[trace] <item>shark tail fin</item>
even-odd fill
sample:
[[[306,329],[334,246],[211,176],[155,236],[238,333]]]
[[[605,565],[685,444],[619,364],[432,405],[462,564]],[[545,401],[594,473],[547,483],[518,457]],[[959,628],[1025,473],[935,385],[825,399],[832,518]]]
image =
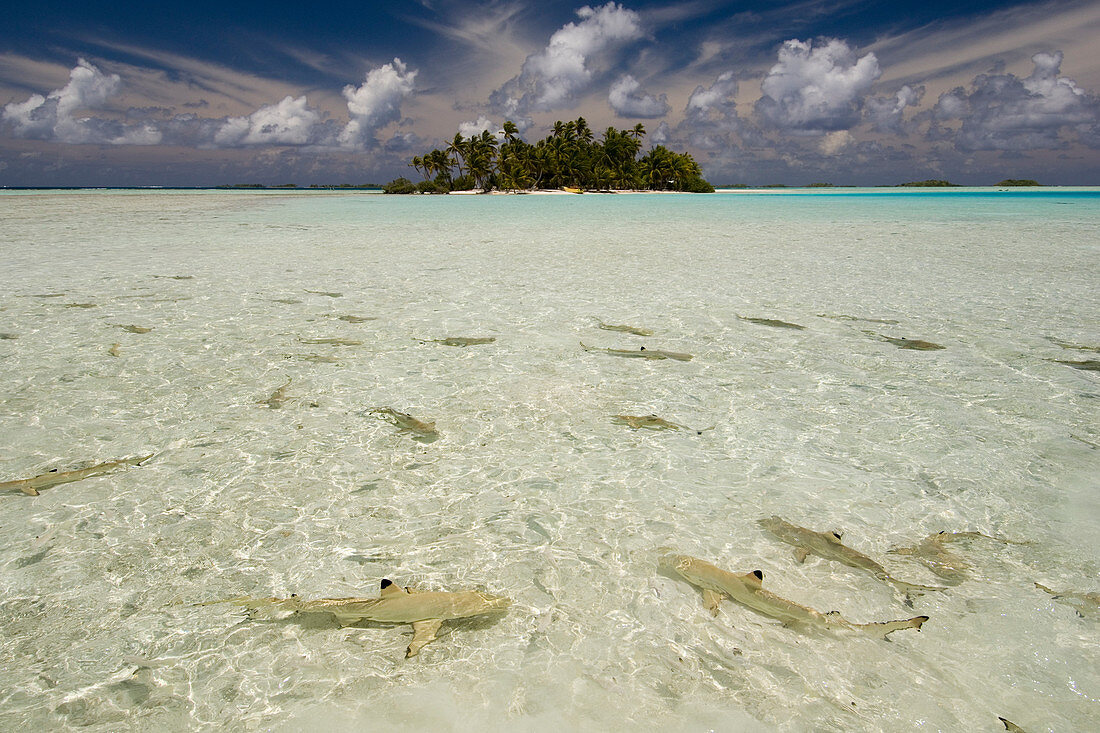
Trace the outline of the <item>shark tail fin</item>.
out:
[[[237,597],[197,603],[193,606],[204,606],[224,604],[229,604],[253,610],[269,607],[292,611],[299,610],[300,600],[295,594],[287,598],[273,598]]]
[[[923,623],[930,618],[927,616],[917,616],[909,619],[884,622],[877,622],[862,624],[853,624],[854,627],[862,631],[884,639],[891,633],[904,629],[913,628],[919,631]]]

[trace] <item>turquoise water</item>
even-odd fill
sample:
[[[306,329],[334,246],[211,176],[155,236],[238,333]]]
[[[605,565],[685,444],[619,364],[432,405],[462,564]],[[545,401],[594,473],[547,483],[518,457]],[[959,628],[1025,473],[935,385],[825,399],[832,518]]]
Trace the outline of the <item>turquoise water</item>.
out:
[[[152,452],[146,465],[4,501],[0,562],[0,728],[177,729],[363,727],[489,729],[997,730],[1001,715],[1029,730],[1088,730],[1100,716],[1099,623],[1038,589],[1100,591],[1098,375],[1057,362],[1096,359],[1099,342],[1100,196],[1095,189],[1030,192],[801,192],[682,195],[387,197],[374,194],[211,192],[8,192],[0,202],[0,481]],[[349,627],[191,603],[240,596],[375,596],[380,578],[437,590],[483,589],[515,600],[505,616],[454,623],[415,659],[403,660],[409,627]],[[860,622],[929,615],[923,630],[880,639],[790,630],[729,602],[714,619],[693,587],[656,572],[660,547],[698,556],[733,571],[764,570],[766,587],[797,602]],[[755,523],[773,514],[818,531],[844,530],[844,540],[910,582],[938,584],[925,565],[887,551],[940,531],[973,531],[1032,544],[971,540],[951,547],[972,566],[964,583],[905,603],[872,576],[812,556],[803,564]],[[366,411],[385,405],[437,423],[441,439],[419,443]],[[580,348],[688,351],[691,362],[629,360]],[[653,414],[705,432],[633,430],[611,416]],[[460,349],[429,341],[450,336],[494,336],[494,343]],[[929,340],[944,350],[902,350],[884,337]],[[596,328],[600,322],[651,328],[650,338]],[[290,380],[280,409],[258,404]],[[743,318],[781,319],[805,330],[769,327]]]

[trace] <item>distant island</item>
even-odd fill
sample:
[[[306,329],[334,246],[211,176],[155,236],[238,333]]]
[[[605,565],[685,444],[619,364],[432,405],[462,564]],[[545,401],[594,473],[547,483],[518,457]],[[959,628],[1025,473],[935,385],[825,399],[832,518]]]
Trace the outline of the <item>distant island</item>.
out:
[[[220,189],[258,189],[262,190],[285,189],[307,189],[314,190],[321,189],[325,190],[340,189],[367,190],[379,190],[385,187],[381,184],[368,183],[362,184],[350,184],[346,183],[338,184],[311,184],[307,187],[300,186],[292,183],[271,185],[261,184],[225,184],[214,187]]]
[[[641,122],[628,131],[608,127],[598,140],[583,116],[573,121],[555,123],[549,136],[532,144],[518,138],[518,127],[511,121],[505,121],[500,139],[488,131],[466,138],[459,132],[444,149],[435,149],[412,159],[409,165],[426,178],[417,184],[404,177],[396,179],[383,188],[386,193],[445,193],[478,189],[482,191],[500,190],[518,192],[548,188],[581,191],[645,190],[713,193],[714,187],[702,178],[701,168],[690,154],[673,152],[660,144],[639,157],[646,132]]]
[[[936,179],[930,179],[928,180],[908,182],[899,184],[899,187],[957,187],[957,184],[950,183],[949,181]]]
[[[852,188],[857,186],[846,184],[836,184],[825,182],[815,182],[807,184],[793,186],[785,184],[752,185],[741,183],[718,185],[717,189],[769,189],[792,188]],[[901,187],[934,188],[941,188],[962,187],[962,185],[939,179],[930,179],[926,180],[875,186],[877,188],[897,188]],[[1034,180],[1028,179],[1006,179],[992,185],[996,187],[1038,187],[1043,185]]]
[[[485,190],[533,190],[539,188],[560,188],[577,191],[625,190],[623,189],[701,192],[711,192],[715,189],[753,190],[788,189],[856,188],[856,185],[819,182],[797,185],[777,183],[758,185],[735,183],[713,186],[700,178],[693,185],[691,175],[698,175],[698,169],[690,155],[677,154],[657,146],[664,152],[656,154],[659,161],[670,162],[670,156],[675,156],[687,166],[682,171],[687,177],[683,179],[672,177],[665,179],[663,187],[659,182],[649,185],[603,187],[574,185],[555,186],[549,181],[540,186],[533,185],[525,189],[500,186],[500,178],[488,181]],[[278,184],[243,183],[218,185],[213,188],[224,190],[370,190],[388,193],[447,193],[453,191],[470,191],[481,187],[468,171],[455,178],[451,170],[451,177],[440,171],[435,177],[416,184],[405,178],[398,178],[388,184],[369,183],[311,184],[307,186],[292,183]],[[963,186],[945,180],[931,179],[927,180],[875,186],[875,188],[950,188]],[[991,186],[996,187],[1040,187],[1044,185],[1032,179],[1004,179]],[[414,158],[414,164],[429,173],[435,173],[434,164],[426,161],[425,157]],[[680,180],[690,183],[680,188],[676,187]],[[634,163],[639,167],[646,161],[644,157]],[[429,153],[429,157],[442,152],[437,150]],[[625,130],[616,134],[626,134]],[[593,143],[597,148],[601,143]]]

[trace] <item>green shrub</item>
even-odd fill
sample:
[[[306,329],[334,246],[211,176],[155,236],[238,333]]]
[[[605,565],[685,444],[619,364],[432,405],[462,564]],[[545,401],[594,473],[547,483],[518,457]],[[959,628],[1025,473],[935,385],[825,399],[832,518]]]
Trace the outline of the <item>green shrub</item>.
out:
[[[409,194],[417,192],[417,186],[408,179],[400,176],[384,186],[382,190],[386,194]]]

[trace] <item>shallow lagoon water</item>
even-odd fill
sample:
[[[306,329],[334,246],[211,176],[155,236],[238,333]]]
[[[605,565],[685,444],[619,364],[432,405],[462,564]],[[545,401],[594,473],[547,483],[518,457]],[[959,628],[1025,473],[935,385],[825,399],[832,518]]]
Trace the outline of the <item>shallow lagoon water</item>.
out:
[[[539,730],[998,730],[1001,715],[1029,730],[1088,730],[1100,721],[1099,624],[1035,588],[1100,590],[1100,376],[1053,361],[1097,358],[1067,345],[1100,347],[1100,194],[1046,189],[1041,194],[832,192],[822,195],[385,197],[371,194],[212,192],[43,192],[0,195],[0,481],[155,451],[147,464],[28,496],[0,496],[0,727],[105,730],[353,728]],[[406,661],[410,627],[345,628],[308,618],[249,617],[231,607],[190,604],[238,596],[374,596],[382,577],[432,590],[479,588],[515,599],[507,615],[445,624],[443,636]],[[712,619],[695,588],[656,571],[660,547],[699,556],[733,571],[763,570],[767,589],[858,622],[930,615],[923,632],[896,632],[889,641],[789,630],[730,602]],[[815,530],[844,530],[844,539],[907,581],[937,584],[923,565],[885,551],[942,530],[978,532],[1032,543],[1008,546],[981,539],[953,546],[974,568],[963,584],[904,603],[883,582],[813,556],[802,565],[756,522],[773,514]],[[367,412],[384,405],[436,423],[441,439],[420,442]],[[691,352],[692,362],[625,359],[580,349],[589,346]],[[653,414],[706,432],[632,430],[611,416]],[[924,339],[947,347],[933,352],[899,349],[881,336]],[[455,336],[496,338],[465,349],[424,341]],[[598,329],[599,321],[653,329],[651,338]],[[806,329],[771,328],[740,317],[785,320]],[[261,403],[290,379],[279,409]]]

